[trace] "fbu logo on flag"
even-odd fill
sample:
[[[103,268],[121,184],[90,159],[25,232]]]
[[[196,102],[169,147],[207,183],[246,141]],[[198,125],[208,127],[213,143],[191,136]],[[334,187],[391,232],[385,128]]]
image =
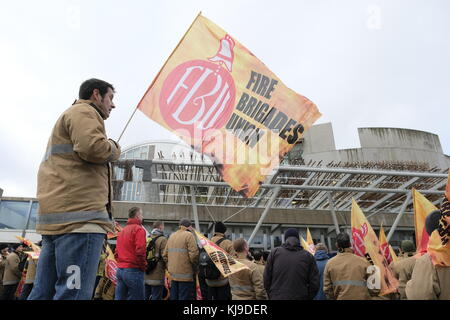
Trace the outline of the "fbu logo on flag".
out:
[[[219,129],[225,125],[233,111],[236,92],[234,81],[231,74],[234,55],[233,50],[235,44],[231,36],[227,35],[220,40],[220,48],[215,56],[206,60],[193,60],[182,63],[173,69],[164,81],[160,96],[160,108],[162,116],[170,128],[174,130],[184,129],[193,137],[196,130],[201,132],[211,129]]]

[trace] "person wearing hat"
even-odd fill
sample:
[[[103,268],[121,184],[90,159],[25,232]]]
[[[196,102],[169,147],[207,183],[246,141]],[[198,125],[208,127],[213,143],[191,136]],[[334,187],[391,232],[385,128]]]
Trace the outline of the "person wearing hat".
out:
[[[290,227],[285,233],[285,243],[280,247],[272,249],[268,258],[263,276],[265,289],[270,300],[312,300],[318,292],[320,283],[319,276],[319,272],[314,257],[301,247],[298,230]]]
[[[408,300],[450,300],[450,267],[447,267],[433,264],[431,257],[429,253],[426,253],[417,259],[410,279],[406,285],[405,292]],[[425,230],[430,237],[434,230],[438,229],[441,218],[446,215],[450,215],[450,203],[445,200],[441,210],[435,210],[428,215],[425,221]]]
[[[398,289],[400,296],[401,301],[407,299],[405,291],[406,284],[411,278],[414,267],[416,262],[416,258],[414,256],[415,252],[415,248],[414,243],[410,240],[402,240],[401,244],[399,260],[390,264],[390,268],[392,269],[394,275],[399,281],[399,285]]]
[[[219,279],[205,279],[207,286],[208,300],[231,300],[231,292],[229,283],[228,279],[220,275]],[[215,232],[211,240],[213,242],[230,255],[234,257],[236,254],[235,250],[234,250],[232,241],[228,240],[225,235],[227,228],[223,222],[219,221],[215,222],[214,229]]]
[[[367,270],[370,264],[366,259],[354,254],[351,245],[350,236],[344,232],[340,232],[336,238],[336,246],[338,249],[338,254],[329,260],[325,266],[323,284],[323,290],[329,300],[371,300],[371,295],[366,282],[368,277]]]

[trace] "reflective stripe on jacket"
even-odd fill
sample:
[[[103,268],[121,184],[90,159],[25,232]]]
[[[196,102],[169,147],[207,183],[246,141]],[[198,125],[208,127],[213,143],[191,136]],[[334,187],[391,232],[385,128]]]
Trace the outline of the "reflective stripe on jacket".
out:
[[[158,260],[157,266],[150,273],[145,275],[145,280],[146,284],[154,286],[160,285],[164,285],[164,281],[166,265],[163,258],[163,253],[168,241],[166,237],[160,236],[155,243],[155,255]],[[153,238],[157,236],[152,236]]]
[[[263,283],[263,276],[260,270],[254,262],[248,260],[243,254],[238,255],[238,259],[236,260],[242,263],[249,267],[249,269],[244,269],[238,272],[232,274],[228,277],[231,290],[232,298],[234,300],[267,300],[267,295]]]
[[[190,232],[184,226],[180,226],[179,230],[172,234],[169,238],[163,254],[163,258],[166,263],[168,271],[174,281],[180,281],[185,282],[194,281],[194,277],[198,264],[199,251],[196,242],[194,235]]]
[[[324,272],[324,285],[323,289],[328,299],[335,300],[370,300],[371,298],[366,282],[368,276],[367,273],[367,269],[371,264],[365,259],[354,254],[352,250],[347,248],[344,252],[338,254],[327,262]]]
[[[47,149],[38,171],[37,196],[39,203],[39,213],[36,226],[37,232],[44,235],[54,235],[68,233],[88,223],[95,223],[100,225],[107,231],[113,231],[111,208],[112,195],[110,162],[118,159],[120,155],[120,148],[118,144],[107,138],[103,119],[100,110],[89,100],[79,100],[63,113],[56,122],[48,142]]]

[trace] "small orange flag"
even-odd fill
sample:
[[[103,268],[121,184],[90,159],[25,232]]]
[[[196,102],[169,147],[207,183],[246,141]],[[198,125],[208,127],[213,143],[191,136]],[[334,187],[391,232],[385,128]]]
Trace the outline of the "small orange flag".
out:
[[[387,261],[380,249],[380,243],[376,234],[362,211],[353,198],[352,200],[351,221],[352,231],[353,247],[356,254],[366,258],[371,263],[379,268],[381,275],[380,279],[381,287],[380,295],[384,295],[395,292],[399,284],[398,280],[394,277]]]
[[[435,206],[421,194],[417,190],[413,188],[412,191],[414,212],[415,232],[417,250],[416,251],[416,255],[420,256],[426,253],[429,239],[429,235],[427,233],[425,229],[425,222],[426,218],[432,211],[437,210],[437,207]]]

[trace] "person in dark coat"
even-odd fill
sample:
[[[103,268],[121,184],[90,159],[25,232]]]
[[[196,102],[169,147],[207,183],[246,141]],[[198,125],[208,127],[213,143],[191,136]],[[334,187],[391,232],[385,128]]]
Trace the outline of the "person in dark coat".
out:
[[[315,300],[326,300],[326,296],[323,291],[323,275],[326,264],[330,258],[329,258],[328,254],[328,250],[325,244],[321,243],[319,243],[314,247],[316,247],[316,251],[314,256],[319,271],[320,283],[319,290],[317,294],[314,299]]]
[[[319,272],[314,257],[300,246],[299,234],[297,230],[293,228],[289,228],[285,233],[285,243],[280,247],[275,248],[270,252],[264,272],[264,286],[270,300],[312,300],[316,295],[319,289],[320,280],[319,279]]]

